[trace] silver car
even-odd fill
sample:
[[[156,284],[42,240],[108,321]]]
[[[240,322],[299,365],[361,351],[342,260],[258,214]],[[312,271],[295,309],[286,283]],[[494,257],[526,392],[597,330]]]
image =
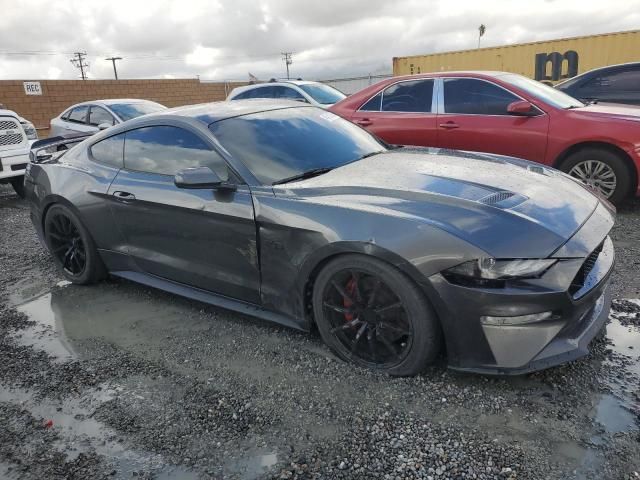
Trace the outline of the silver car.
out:
[[[295,80],[287,80],[285,81],[273,81],[261,84],[255,84],[236,88],[228,95],[227,101],[234,100],[261,98],[292,100],[306,103],[323,108],[327,108],[341,100],[347,97],[345,94],[330,86],[319,82]]]
[[[147,114],[157,112],[168,108],[160,104],[152,101],[137,99],[107,99],[84,102],[74,105],[50,121],[50,136],[55,136],[77,132],[84,133],[94,133],[125,121]]]

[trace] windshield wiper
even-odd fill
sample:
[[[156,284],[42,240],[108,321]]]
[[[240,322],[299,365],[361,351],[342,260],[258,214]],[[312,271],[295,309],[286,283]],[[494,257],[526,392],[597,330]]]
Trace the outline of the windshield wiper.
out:
[[[299,180],[310,178],[326,173],[334,169],[332,167],[326,167],[322,168],[318,168],[309,170],[280,180],[272,183],[272,185],[277,185],[287,183],[294,181]]]
[[[362,160],[379,154],[385,153],[389,150],[381,150],[379,151],[374,151],[363,155],[359,157],[356,161]],[[392,148],[394,147],[389,146]]]

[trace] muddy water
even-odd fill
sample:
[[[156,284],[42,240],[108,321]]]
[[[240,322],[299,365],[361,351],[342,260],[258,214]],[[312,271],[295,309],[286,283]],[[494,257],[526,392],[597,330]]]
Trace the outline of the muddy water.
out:
[[[46,351],[57,363],[92,354],[83,347],[83,340],[99,338],[128,350],[142,344],[147,348],[162,347],[169,339],[163,332],[184,328],[194,331],[209,328],[209,323],[196,315],[200,305],[172,296],[150,294],[146,289],[128,283],[113,282],[103,284],[99,290],[63,284],[53,290],[21,304],[18,308],[35,322],[34,326],[15,334],[16,341]],[[593,422],[590,443],[567,442],[558,447],[558,456],[571,459],[578,465],[577,476],[581,478],[581,472],[596,469],[603,461],[599,447],[609,438],[619,433],[638,429],[636,417],[640,411],[638,381],[640,374],[640,328],[621,324],[615,311],[607,328],[607,337],[614,355],[614,364],[619,378],[635,380],[617,382],[613,379],[608,388],[609,392],[593,394],[591,410],[587,414]],[[105,385],[102,391],[86,392],[82,399],[65,401],[60,411],[58,404],[32,403],[30,392],[9,390],[0,386],[0,401],[22,402],[36,417],[52,419],[64,432],[63,438],[69,455],[76,455],[82,451],[82,444],[99,445],[97,451],[112,460],[121,472],[131,472],[144,467],[148,469],[163,463],[151,453],[134,451],[113,440],[118,435],[104,425],[90,418],[90,412],[115,392]],[[256,448],[239,457],[230,460],[224,468],[242,478],[254,478],[278,462],[277,452]],[[168,479],[197,478],[191,471],[165,467],[158,469],[154,478]],[[512,425],[512,431],[522,430],[522,435],[526,436],[527,426]],[[521,381],[525,384],[530,381],[525,376]]]
[[[160,346],[169,340],[166,335],[159,336],[156,332],[182,328],[186,319],[192,315],[188,328],[192,331],[207,328],[208,324],[195,318],[200,310],[194,308],[190,302],[179,297],[167,296],[160,297],[137,285],[117,282],[103,283],[97,296],[97,289],[75,286],[62,281],[52,290],[15,305],[17,310],[25,314],[35,324],[13,334],[14,341],[21,345],[29,345],[48,354],[53,361],[58,363],[91,357],[92,351],[86,348],[83,341],[98,338],[127,350],[135,350],[141,343]],[[200,478],[198,474],[188,469],[170,465],[159,455],[132,448],[122,441],[122,436],[108,426],[92,418],[92,414],[101,404],[110,400],[122,392],[127,387],[104,385],[97,389],[84,392],[80,398],[66,398],[62,401],[34,400],[33,392],[0,385],[0,402],[19,404],[37,418],[51,420],[62,436],[55,448],[64,451],[70,461],[90,448],[107,458],[123,478],[128,478],[140,471],[153,471],[153,478],[160,480],[190,480]],[[247,450],[230,456],[221,468],[236,479],[251,480],[263,474],[278,461],[277,453],[268,449],[249,446]],[[0,478],[5,478],[2,470],[8,468],[0,463]],[[146,380],[138,379],[137,391]],[[13,295],[10,300],[15,302],[21,298]],[[153,301],[149,301],[149,295],[153,295]]]

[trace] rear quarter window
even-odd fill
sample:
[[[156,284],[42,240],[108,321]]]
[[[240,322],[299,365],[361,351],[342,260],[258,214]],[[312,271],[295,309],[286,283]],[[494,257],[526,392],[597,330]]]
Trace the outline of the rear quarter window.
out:
[[[120,134],[110,137],[109,137],[94,144],[90,147],[90,157],[95,161],[117,168],[123,168],[124,134]]]

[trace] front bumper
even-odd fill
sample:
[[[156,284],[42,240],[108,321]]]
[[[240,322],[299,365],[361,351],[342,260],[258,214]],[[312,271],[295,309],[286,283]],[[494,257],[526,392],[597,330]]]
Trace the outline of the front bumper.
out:
[[[29,156],[28,152],[17,154],[11,151],[0,152],[0,180],[24,175],[26,166],[29,162]]]
[[[588,345],[606,323],[611,303],[611,293],[608,285],[614,263],[613,242],[607,237],[602,242],[602,249],[593,267],[584,279],[584,287],[577,289],[571,287],[571,282],[584,263],[586,256],[562,260],[548,271],[540,280],[522,281],[502,289],[472,288],[450,283],[440,273],[429,277],[431,295],[444,331],[449,367],[456,370],[494,374],[524,374],[574,360],[588,353]],[[566,252],[582,250],[586,247],[593,249],[599,245],[586,238],[598,231],[597,238],[602,239],[602,230],[611,228],[604,213],[586,224],[580,232],[557,253],[560,259]],[[513,317],[553,311],[553,317],[533,323],[517,325],[499,325],[482,323],[481,316]]]

